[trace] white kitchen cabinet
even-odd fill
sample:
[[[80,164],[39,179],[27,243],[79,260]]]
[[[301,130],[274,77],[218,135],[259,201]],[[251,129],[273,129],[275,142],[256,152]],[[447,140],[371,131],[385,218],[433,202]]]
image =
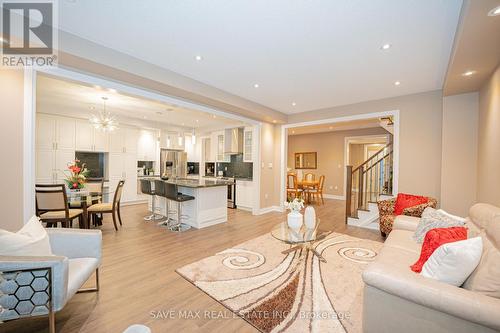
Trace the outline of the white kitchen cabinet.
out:
[[[144,161],[157,161],[157,137],[155,131],[147,130],[140,130],[139,137],[137,147],[137,160]]]
[[[85,151],[93,151],[93,135],[94,127],[88,121],[80,120],[76,122],[76,150]]]
[[[36,115],[36,149],[68,149],[75,150],[75,120],[71,118],[40,113]]]
[[[75,151],[70,149],[37,149],[36,152],[35,170],[36,176],[36,182],[42,184],[59,184],[63,183],[66,176],[68,163],[72,162],[75,158]]]
[[[215,156],[216,162],[230,162],[230,155],[226,154],[224,154],[224,148],[225,144],[224,131],[219,131],[214,133],[215,137],[215,149],[216,153]]]
[[[236,180],[236,205],[238,209],[248,210],[252,210],[254,203],[254,198],[253,200],[254,194],[253,181]]]
[[[125,130],[123,128],[119,128],[112,131],[114,132],[109,135],[109,152],[112,153],[119,153],[124,152],[124,150]]]
[[[109,179],[109,189],[113,192],[111,196],[113,195],[117,185],[120,180],[124,180],[125,182],[122,194],[122,202],[137,200],[137,156],[133,153],[109,153],[108,173]]]
[[[55,148],[54,146],[56,139],[56,133],[55,135],[56,127],[56,117],[54,116],[43,114],[38,113],[36,116],[36,149],[49,149],[51,150]]]
[[[72,118],[39,113],[36,116],[36,148],[35,175],[37,183],[63,183],[66,176],[67,165],[75,159],[75,120]]]
[[[36,151],[35,171],[36,175],[36,183],[41,184],[51,184],[55,182],[55,173],[54,171],[55,167],[55,160],[54,151],[52,148],[48,149],[39,149],[39,147]]]
[[[195,144],[193,144],[192,139],[192,135],[186,135],[185,138],[185,151],[187,154],[187,161],[192,162],[200,162],[201,160],[201,149],[202,145],[199,138],[195,138]]]
[[[56,150],[75,150],[75,141],[76,123],[75,119],[71,118],[63,117],[56,117],[56,131],[55,135],[56,141]]]
[[[108,132],[93,128],[94,151],[99,152],[107,152],[109,149],[109,134]]]
[[[128,153],[137,153],[138,146],[139,130],[134,128],[127,128],[125,131],[125,137],[124,144],[125,152]],[[155,152],[156,150],[156,141],[155,143]]]
[[[213,162],[216,160],[215,159],[212,153],[213,153],[213,150],[211,146],[211,138],[203,138],[202,141],[202,162]]]
[[[246,128],[244,129],[243,152],[243,162],[253,162],[253,129],[251,128]]]
[[[180,150],[184,150],[186,146],[185,143],[185,134],[179,131],[178,132],[172,131],[161,131],[160,140],[160,148],[167,149]]]
[[[76,120],[76,133],[75,138],[76,150],[81,151],[86,151],[107,152],[109,149],[109,137],[108,132],[96,129],[94,127],[89,121],[83,120]]]
[[[68,163],[71,163],[75,158],[75,152],[74,150],[66,149],[59,149],[55,150],[55,159],[54,163],[56,176],[56,180],[60,183],[66,178]]]
[[[139,137],[137,129],[124,127],[115,130],[109,134],[109,152],[118,153],[137,153],[137,149]]]

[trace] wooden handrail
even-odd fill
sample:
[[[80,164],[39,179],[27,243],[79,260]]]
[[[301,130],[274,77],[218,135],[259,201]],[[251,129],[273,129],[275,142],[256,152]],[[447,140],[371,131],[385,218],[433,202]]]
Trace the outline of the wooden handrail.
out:
[[[347,175],[346,184],[346,203],[345,220],[346,225],[348,221],[348,217],[352,216],[351,215],[351,211],[352,181],[352,166],[348,165],[346,167],[346,177]]]
[[[366,173],[379,163],[381,161],[386,158],[392,154],[392,149],[391,151],[378,160],[378,161],[365,170],[363,170],[363,173]]]
[[[392,146],[392,142],[391,142],[378,151],[364,162],[353,170],[352,171],[353,174],[355,172],[370,161],[374,158],[385,149]]]
[[[357,217],[356,211],[363,209],[369,199],[368,195],[371,197],[374,193],[366,194],[364,188],[366,184],[372,185],[373,179],[374,176],[369,173],[373,168],[380,166],[382,161],[393,155],[393,146],[390,142],[355,169],[351,166],[346,166],[346,224],[348,217]],[[357,173],[358,171],[357,180],[358,193],[353,197],[353,188],[352,188],[356,171]],[[363,166],[367,165],[369,162],[373,162],[364,170]],[[380,188],[374,190],[379,194],[381,193]],[[384,152],[388,147],[390,151]],[[392,161],[387,162],[392,166]],[[375,186],[379,186],[378,182]],[[380,154],[384,153],[382,157]],[[376,159],[376,161],[372,160]]]

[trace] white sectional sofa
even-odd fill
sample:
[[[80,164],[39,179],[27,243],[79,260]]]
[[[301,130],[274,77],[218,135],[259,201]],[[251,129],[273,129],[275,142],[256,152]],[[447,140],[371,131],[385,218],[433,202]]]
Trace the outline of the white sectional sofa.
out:
[[[500,286],[500,282],[492,277],[500,278],[500,208],[485,204],[475,204],[470,210],[466,225],[469,229],[469,237],[481,236],[483,240],[483,256],[479,265],[462,287],[457,287],[424,277],[412,271],[409,267],[419,259],[421,244],[416,243],[412,237],[420,218],[398,216],[395,221],[393,230],[386,240],[377,260],[366,268],[363,274],[363,279],[365,283],[363,311],[363,329],[364,333],[397,332],[413,332],[424,333],[450,332],[459,333],[482,332],[500,332],[500,298],[488,296],[486,292],[472,291],[470,285],[484,278],[484,273],[488,272],[489,284]],[[484,254],[488,250],[488,257]]]

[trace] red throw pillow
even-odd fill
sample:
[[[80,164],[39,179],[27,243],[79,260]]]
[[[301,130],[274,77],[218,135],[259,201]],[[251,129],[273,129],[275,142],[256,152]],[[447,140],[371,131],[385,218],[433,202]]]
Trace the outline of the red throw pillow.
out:
[[[401,193],[398,193],[394,208],[394,215],[400,215],[402,214],[404,209],[410,207],[412,207],[417,205],[424,204],[428,202],[428,198],[423,196],[419,196]]]
[[[422,246],[420,257],[417,262],[409,267],[415,272],[420,273],[424,264],[438,247],[444,244],[448,243],[467,239],[467,228],[463,227],[450,227],[448,228],[437,228],[429,230],[426,234]]]

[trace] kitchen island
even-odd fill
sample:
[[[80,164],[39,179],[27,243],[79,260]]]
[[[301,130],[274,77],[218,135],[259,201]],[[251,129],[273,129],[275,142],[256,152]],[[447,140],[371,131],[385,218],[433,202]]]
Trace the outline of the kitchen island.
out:
[[[227,222],[227,186],[234,183],[231,181],[216,179],[184,179],[174,179],[164,180],[164,182],[177,185],[179,192],[192,196],[196,199],[188,201],[182,203],[182,214],[187,216],[182,222],[198,229],[221,223]],[[169,204],[169,211],[176,211],[176,203],[163,197],[156,196],[156,202],[157,212],[165,216],[167,204]],[[151,211],[151,198],[149,198],[149,208]],[[151,180],[158,180],[158,178],[151,178]]]

